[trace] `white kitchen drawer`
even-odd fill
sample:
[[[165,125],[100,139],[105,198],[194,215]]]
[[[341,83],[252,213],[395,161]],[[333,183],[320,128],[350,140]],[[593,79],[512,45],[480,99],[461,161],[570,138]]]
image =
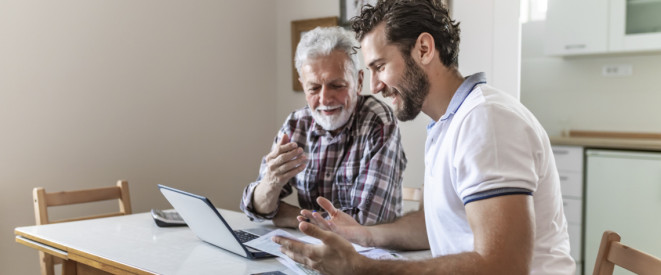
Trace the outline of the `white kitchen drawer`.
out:
[[[570,225],[573,224],[579,225],[582,224],[582,200],[578,199],[567,198],[563,198],[563,203],[564,211],[567,221]]]
[[[555,158],[558,171],[570,171],[582,173],[583,171],[583,147],[579,146],[552,146],[553,153]]]
[[[561,186],[561,190],[563,197],[570,197],[579,199],[583,197],[583,174],[579,172],[564,171],[560,171],[559,174]]]
[[[579,225],[569,224],[568,229],[570,244],[570,254],[574,260],[578,263],[582,262],[581,253],[581,246],[582,242],[581,229],[581,225]]]

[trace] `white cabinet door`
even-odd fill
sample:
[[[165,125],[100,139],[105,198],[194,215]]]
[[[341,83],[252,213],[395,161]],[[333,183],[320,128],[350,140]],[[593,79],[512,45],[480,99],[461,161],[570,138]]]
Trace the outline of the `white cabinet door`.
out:
[[[583,173],[582,172],[563,171],[558,168],[560,175],[561,188],[563,196],[566,198],[581,199],[583,195]]]
[[[549,0],[547,9],[545,51],[546,55],[570,55],[603,53],[607,52],[608,34],[608,0]]]
[[[655,51],[661,49],[661,0],[610,0],[610,15],[611,19],[610,28],[610,33],[609,50],[615,52],[640,51]]]
[[[585,202],[586,206],[585,219],[585,250],[584,265],[588,272],[593,268],[602,235],[605,230],[612,230],[621,235],[624,244],[657,256],[661,256],[661,153],[648,153],[607,150],[587,150]]]

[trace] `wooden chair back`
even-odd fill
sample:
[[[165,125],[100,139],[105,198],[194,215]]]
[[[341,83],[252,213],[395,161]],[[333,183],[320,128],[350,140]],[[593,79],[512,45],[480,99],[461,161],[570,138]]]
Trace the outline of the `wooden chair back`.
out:
[[[403,200],[412,201],[422,201],[422,190],[421,188],[403,187],[402,188],[402,198]]]
[[[620,242],[621,238],[618,234],[612,231],[604,231],[598,252],[593,275],[612,275],[615,265],[619,266],[632,272],[637,274],[644,275],[661,274],[661,259],[654,256],[630,247],[624,245]]]
[[[423,200],[422,188],[402,187],[402,207],[403,213],[411,212],[412,211],[416,211],[422,208]]]
[[[126,180],[119,180],[115,186],[82,190],[66,191],[47,193],[43,187],[38,187],[33,189],[33,200],[36,224],[39,225],[98,218],[132,214],[128,184]],[[105,201],[116,199],[119,205],[119,211],[111,213],[57,220],[50,220],[48,213],[48,208],[55,206],[72,205],[84,203]],[[42,275],[54,275],[54,265],[62,263],[62,274],[76,274],[76,265],[69,261],[63,261],[63,259],[45,253],[40,251],[39,255]]]

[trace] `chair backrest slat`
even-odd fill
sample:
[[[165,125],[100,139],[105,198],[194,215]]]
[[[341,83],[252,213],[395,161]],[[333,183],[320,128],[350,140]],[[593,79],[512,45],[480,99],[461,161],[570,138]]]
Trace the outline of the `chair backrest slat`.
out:
[[[113,187],[109,187],[72,191],[66,191],[50,193],[46,195],[46,206],[57,206],[77,204],[101,201],[115,199],[119,199],[121,195],[120,187],[114,186]]]
[[[414,201],[421,201],[422,199],[422,192],[421,188],[403,187],[402,190],[402,198],[403,200]]]
[[[619,266],[624,268],[637,274],[657,274],[661,274],[661,260],[649,254],[627,246],[619,242],[613,242],[611,245],[610,252],[607,258],[609,261],[614,263]],[[651,273],[650,270],[655,270],[655,272]]]
[[[637,274],[644,275],[656,275],[661,274],[661,259],[641,251],[622,244],[620,235],[612,231],[605,231],[603,236],[597,256],[593,273],[595,275],[612,275],[615,265],[619,266]]]

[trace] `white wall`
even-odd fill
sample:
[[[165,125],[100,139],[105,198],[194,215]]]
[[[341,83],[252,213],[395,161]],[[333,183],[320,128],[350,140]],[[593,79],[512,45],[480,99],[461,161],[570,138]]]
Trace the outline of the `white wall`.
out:
[[[459,68],[463,75],[468,75],[478,72],[485,72],[487,79],[487,83],[514,96],[519,99],[520,65],[520,25],[519,20],[520,0],[454,0],[453,5],[453,17],[460,22],[461,36],[459,59]]]
[[[661,99],[661,87],[658,83],[661,67],[661,53],[599,56],[567,57],[569,58],[543,56],[544,21],[524,23],[522,31],[521,101],[535,114],[550,135],[561,135],[563,130],[572,129],[607,131],[650,132],[661,133],[661,112],[659,106]],[[602,77],[602,65],[628,64],[633,66],[633,75],[628,77]]]
[[[34,224],[31,196],[32,187],[42,186],[51,191],[112,185],[120,178],[129,180],[134,212],[143,212],[153,208],[169,207],[157,190],[156,184],[172,185],[209,196],[217,206],[237,210],[242,188],[256,177],[261,156],[270,146],[272,135],[277,128],[274,124],[276,93],[274,89],[276,65],[275,1],[172,1],[0,0],[0,185],[3,190],[0,201],[0,263],[3,274],[38,274],[37,251],[13,242],[13,227]]]

